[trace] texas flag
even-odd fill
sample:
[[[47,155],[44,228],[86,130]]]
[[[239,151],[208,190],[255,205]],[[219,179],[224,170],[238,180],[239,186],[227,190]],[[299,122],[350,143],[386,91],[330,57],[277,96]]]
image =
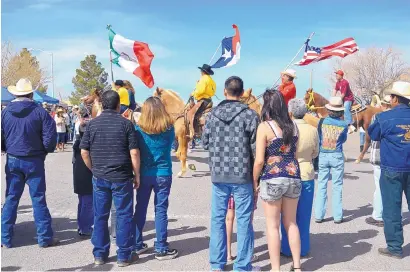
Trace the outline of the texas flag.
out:
[[[223,39],[221,43],[222,47],[222,55],[215,64],[212,65],[212,68],[219,68],[232,66],[238,62],[240,58],[240,48],[241,50],[240,39],[239,30],[237,26],[233,25],[234,30],[235,28],[235,36],[226,38]]]

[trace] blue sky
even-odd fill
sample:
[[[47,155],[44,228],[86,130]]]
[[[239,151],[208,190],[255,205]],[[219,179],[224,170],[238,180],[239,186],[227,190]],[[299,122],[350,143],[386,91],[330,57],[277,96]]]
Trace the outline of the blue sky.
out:
[[[114,31],[130,39],[147,42],[155,55],[152,65],[152,70],[156,86],[173,89],[186,99],[200,77],[197,67],[209,61],[223,36],[233,36],[232,23],[238,24],[241,36],[241,59],[237,65],[228,68],[214,70],[218,97],[223,98],[223,80],[232,75],[242,76],[246,88],[252,87],[255,94],[260,94],[278,78],[280,72],[289,62],[312,31],[317,32],[310,44],[314,46],[325,46],[348,37],[354,37],[362,50],[370,46],[383,47],[392,46],[402,51],[406,60],[410,61],[410,33],[409,0],[317,1],[304,1],[300,0],[286,1],[216,1],[212,0],[206,1],[73,0],[2,0],[1,21],[1,39],[12,41],[17,51],[23,47],[38,48],[54,52],[54,62],[56,93],[66,97],[73,91],[72,79],[79,64],[86,54],[96,54],[98,59],[109,73],[109,46],[106,25],[111,24]],[[303,67],[293,67],[297,72],[298,78],[295,82],[297,89],[297,96],[301,97],[309,86],[309,70],[313,69],[313,86],[315,90],[325,94],[331,89],[328,78],[332,71],[332,61],[325,61]],[[134,76],[114,66],[114,78],[130,79],[137,91],[136,97],[138,101],[142,101],[153,93]],[[50,58],[46,54],[35,52],[42,66],[50,72]],[[218,51],[215,61],[220,56]]]

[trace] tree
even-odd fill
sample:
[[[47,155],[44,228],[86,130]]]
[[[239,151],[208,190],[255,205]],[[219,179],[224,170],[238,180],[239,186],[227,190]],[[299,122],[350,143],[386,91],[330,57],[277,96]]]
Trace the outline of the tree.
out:
[[[392,86],[393,82],[410,76],[410,65],[404,61],[400,52],[390,47],[388,48],[367,48],[369,49],[357,53],[344,59],[338,59],[335,61],[333,66],[334,70],[342,69],[345,73],[345,77],[349,82],[354,95],[362,97],[367,103],[374,94],[382,96],[384,91],[388,88]],[[331,80],[334,86],[336,78],[332,70]]]
[[[47,84],[50,80],[45,70],[40,68],[40,64],[36,57],[32,56],[31,52],[24,48],[21,50],[19,54],[15,54],[13,50],[12,44],[9,42],[2,42],[2,59],[1,66],[2,70],[1,75],[1,82],[2,86],[15,85],[20,78],[28,78],[32,82],[33,88],[37,88],[39,91],[46,92],[47,90]]]
[[[74,105],[78,105],[81,98],[90,94],[96,87],[103,89],[107,87],[108,85],[107,81],[108,75],[100,62],[97,62],[95,55],[87,55],[85,59],[80,62],[80,69],[76,69],[76,76],[72,80],[75,90],[71,93],[71,97],[69,97],[70,102]]]

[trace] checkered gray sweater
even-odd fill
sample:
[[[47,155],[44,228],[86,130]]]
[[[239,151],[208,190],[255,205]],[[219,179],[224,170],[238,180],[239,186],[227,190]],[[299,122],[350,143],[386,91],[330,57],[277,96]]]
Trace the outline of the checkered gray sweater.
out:
[[[212,110],[211,114],[208,115],[202,137],[202,144],[205,150],[209,150],[209,162],[211,173],[211,179],[213,183],[226,183],[243,184],[252,182],[253,159],[255,154],[256,142],[256,134],[259,121],[258,115],[246,105],[238,101],[225,100]]]

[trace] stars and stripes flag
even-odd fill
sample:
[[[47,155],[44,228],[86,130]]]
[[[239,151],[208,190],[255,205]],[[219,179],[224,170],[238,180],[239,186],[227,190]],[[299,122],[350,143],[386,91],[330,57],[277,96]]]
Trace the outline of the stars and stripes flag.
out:
[[[309,45],[310,38],[305,42],[306,46],[303,58],[298,62],[294,65],[302,66],[310,64],[314,62],[318,62],[332,57],[339,57],[343,58],[358,51],[359,47],[353,38],[347,38],[343,40],[329,46],[323,47],[314,47]]]

